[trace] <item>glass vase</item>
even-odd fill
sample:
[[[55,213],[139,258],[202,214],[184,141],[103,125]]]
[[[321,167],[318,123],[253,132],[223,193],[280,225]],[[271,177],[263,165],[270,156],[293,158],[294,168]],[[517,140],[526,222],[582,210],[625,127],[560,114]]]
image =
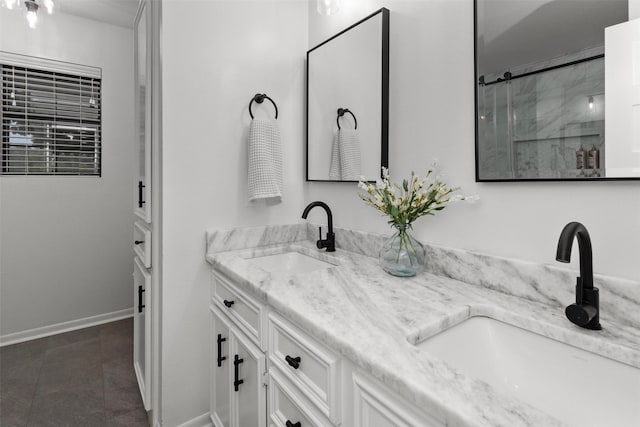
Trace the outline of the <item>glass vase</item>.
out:
[[[425,250],[423,245],[411,235],[411,228],[410,224],[394,224],[395,232],[391,237],[384,242],[379,254],[379,262],[384,271],[392,275],[402,277],[409,277],[414,276],[423,269],[425,261]]]

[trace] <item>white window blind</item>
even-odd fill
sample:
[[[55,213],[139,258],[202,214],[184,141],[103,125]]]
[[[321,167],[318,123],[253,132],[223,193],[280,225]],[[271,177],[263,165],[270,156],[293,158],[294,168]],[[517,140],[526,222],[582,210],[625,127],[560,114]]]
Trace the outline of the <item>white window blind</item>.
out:
[[[95,76],[62,72],[64,63],[57,63],[52,67],[36,67],[23,65],[16,61],[2,61],[0,65],[2,80],[2,108],[0,114],[2,124],[1,157],[1,174],[6,175],[79,175],[100,176],[102,151],[101,136],[101,78]]]

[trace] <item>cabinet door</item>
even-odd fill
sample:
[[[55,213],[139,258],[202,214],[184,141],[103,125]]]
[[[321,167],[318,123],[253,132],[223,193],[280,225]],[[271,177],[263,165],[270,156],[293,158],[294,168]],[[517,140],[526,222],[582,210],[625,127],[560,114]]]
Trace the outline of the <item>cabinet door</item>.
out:
[[[151,39],[149,30],[151,21],[151,10],[147,4],[147,0],[142,0],[134,23],[135,51],[135,120],[136,124],[135,139],[135,178],[136,184],[134,213],[148,223],[151,223],[151,114]]]
[[[266,426],[266,388],[263,383],[266,370],[265,354],[254,344],[236,327],[232,325],[231,329],[233,358],[230,362],[232,373],[231,391],[232,389],[233,427]]]
[[[354,427],[440,427],[446,424],[426,414],[418,413],[415,409],[403,402],[401,398],[385,391],[385,386],[372,379],[358,373],[353,373],[354,399]]]
[[[145,409],[149,411],[151,402],[150,395],[151,389],[150,385],[151,371],[151,289],[151,277],[137,257],[134,261],[134,319],[134,368],[142,398]]]
[[[223,316],[216,307],[210,306],[211,316],[211,354],[210,403],[211,418],[215,427],[230,427],[230,402],[232,378],[231,377],[231,372],[233,360],[230,356],[230,327],[224,315]]]

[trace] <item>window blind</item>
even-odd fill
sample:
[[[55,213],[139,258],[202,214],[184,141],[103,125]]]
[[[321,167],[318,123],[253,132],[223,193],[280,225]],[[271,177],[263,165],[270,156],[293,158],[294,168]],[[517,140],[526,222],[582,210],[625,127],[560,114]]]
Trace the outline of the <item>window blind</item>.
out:
[[[72,74],[59,71],[60,65],[53,69],[37,68],[7,63],[0,63],[2,82],[2,106],[0,116],[2,123],[1,158],[1,174],[6,175],[79,175],[100,176],[102,151],[101,134],[101,78],[93,76]]]

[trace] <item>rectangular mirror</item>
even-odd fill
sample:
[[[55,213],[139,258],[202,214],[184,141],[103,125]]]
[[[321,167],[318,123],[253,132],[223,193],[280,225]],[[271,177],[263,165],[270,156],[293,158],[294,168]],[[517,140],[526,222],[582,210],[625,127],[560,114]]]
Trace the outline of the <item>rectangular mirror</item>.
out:
[[[389,17],[389,12],[385,7],[374,13],[308,51],[307,58],[307,181],[356,181],[362,176],[372,182],[381,176],[381,166],[388,167]]]
[[[619,69],[618,61],[611,61],[606,57],[611,43],[620,43],[609,36],[605,52],[605,28],[628,21],[628,0],[474,0],[475,22],[476,156],[476,181],[539,181],[622,179],[640,179],[640,149],[634,150],[633,133],[615,131],[613,121],[605,123],[605,103],[617,106],[618,98],[609,95],[619,83],[608,80],[605,91],[605,69]],[[627,86],[631,85],[633,72],[630,68]],[[625,158],[624,165],[615,160]]]

